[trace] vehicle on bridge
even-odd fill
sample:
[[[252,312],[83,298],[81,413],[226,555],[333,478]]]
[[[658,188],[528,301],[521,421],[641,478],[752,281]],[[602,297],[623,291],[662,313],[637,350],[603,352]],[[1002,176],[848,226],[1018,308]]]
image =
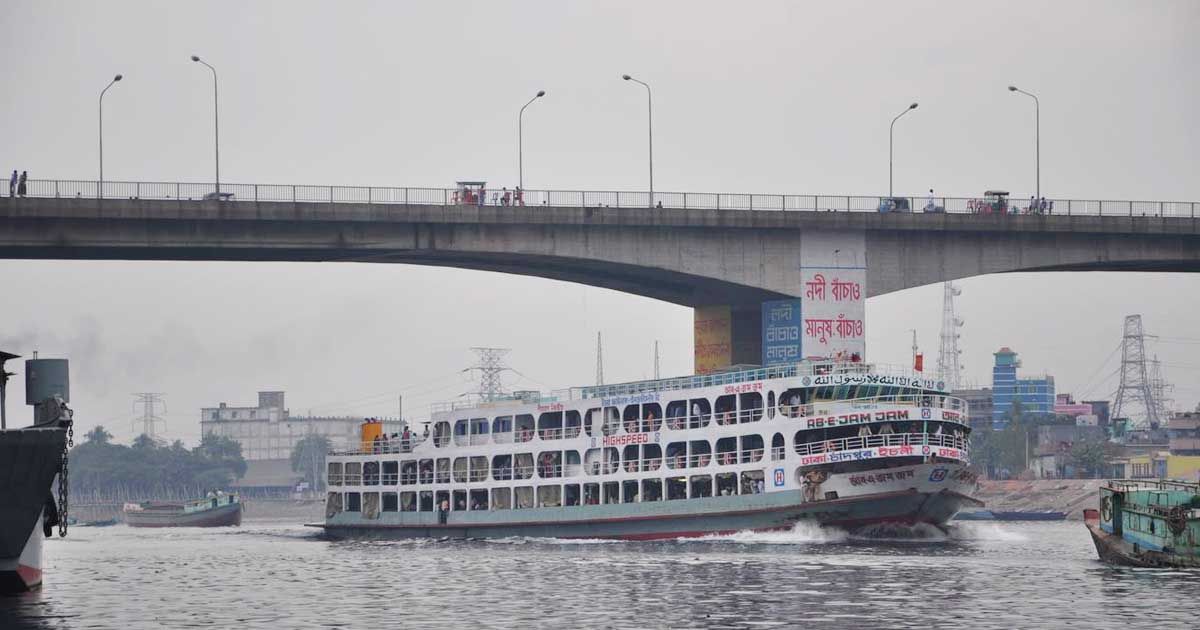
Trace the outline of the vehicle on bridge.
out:
[[[984,193],[984,198],[981,200],[972,199],[968,201],[968,208],[971,212],[987,214],[993,213],[1006,214],[1009,212],[1009,200],[1008,202],[1009,191],[989,190]]]
[[[976,481],[970,470],[967,403],[947,395],[942,383],[907,370],[847,361],[823,360],[704,375],[569,389],[552,395],[524,391],[502,399],[435,406],[429,435],[382,436],[378,423],[364,423],[361,446],[328,457],[326,519],[320,525],[329,537],[539,537],[650,540],[733,532],[788,529],[800,520],[854,530],[878,524],[928,523],[942,528],[962,507],[983,505],[969,495]]]
[[[210,192],[203,195],[202,199],[206,201],[230,201],[234,199],[234,193],[230,192]]]
[[[905,197],[885,197],[881,199],[878,209],[879,213],[895,212],[908,213],[912,212],[909,199]]]

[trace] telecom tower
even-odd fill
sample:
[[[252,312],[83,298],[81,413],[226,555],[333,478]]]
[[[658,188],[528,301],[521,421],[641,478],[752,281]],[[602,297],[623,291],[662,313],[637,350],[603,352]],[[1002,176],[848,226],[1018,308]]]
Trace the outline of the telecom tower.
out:
[[[509,369],[504,363],[503,358],[511,349],[505,348],[474,347],[470,349],[479,355],[479,363],[466,371],[480,371],[480,385],[477,393],[483,401],[494,401],[503,391],[503,384],[501,380],[501,374]]]
[[[965,324],[962,319],[956,316],[954,308],[954,297],[961,295],[961,290],[951,282],[944,282],[943,314],[938,363],[938,379],[944,382],[947,390],[954,390],[959,388],[961,379],[960,364],[960,351],[958,347],[959,334],[957,330]]]
[[[1120,382],[1112,409],[1112,418],[1129,418],[1131,429],[1158,428],[1162,420],[1160,413],[1161,406],[1157,398],[1147,368],[1144,344],[1144,336],[1140,314],[1126,316],[1124,322],[1124,334],[1122,344],[1122,360],[1120,370]]]
[[[604,384],[602,341],[601,332],[597,331],[596,363],[596,374],[595,378],[597,387]]]
[[[134,405],[142,404],[142,416],[140,420],[142,427],[141,433],[153,439],[156,437],[156,424],[160,422],[165,425],[165,420],[160,416],[156,415],[156,409],[158,405],[162,405],[163,412],[165,413],[165,402],[161,393],[145,392],[133,394],[136,398]],[[133,423],[136,424],[139,419],[134,419]]]

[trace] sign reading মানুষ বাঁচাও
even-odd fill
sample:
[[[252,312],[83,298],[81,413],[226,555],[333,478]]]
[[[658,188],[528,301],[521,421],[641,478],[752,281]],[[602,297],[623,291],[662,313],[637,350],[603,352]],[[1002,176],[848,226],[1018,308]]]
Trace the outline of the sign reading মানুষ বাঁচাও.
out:
[[[805,358],[837,358],[847,360],[856,355],[861,359],[865,359],[865,270],[860,268],[814,267],[801,269],[803,292],[801,298],[764,302],[762,306],[762,360],[764,365],[790,364]]]

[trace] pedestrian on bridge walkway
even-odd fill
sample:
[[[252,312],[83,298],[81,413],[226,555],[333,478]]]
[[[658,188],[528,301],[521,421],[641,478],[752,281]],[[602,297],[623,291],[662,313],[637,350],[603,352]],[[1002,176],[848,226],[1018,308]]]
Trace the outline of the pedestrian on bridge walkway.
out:
[[[10,198],[14,197],[18,179],[18,172],[14,169],[11,176],[9,184],[9,194]]]
[[[26,197],[26,191],[27,171],[22,171],[17,186],[17,192],[18,196],[22,197]]]

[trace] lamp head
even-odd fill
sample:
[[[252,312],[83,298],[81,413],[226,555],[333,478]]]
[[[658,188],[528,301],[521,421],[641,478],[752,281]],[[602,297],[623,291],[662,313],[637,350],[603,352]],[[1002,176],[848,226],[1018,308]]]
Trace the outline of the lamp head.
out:
[[[626,74],[622,75],[622,77],[625,81],[631,80],[632,77],[630,75]]]
[[[1007,87],[1010,92],[1014,92],[1017,91],[1018,88],[1014,86],[1011,85]]]
[[[915,109],[918,107],[918,103],[914,102],[909,107],[910,110]]]
[[[117,74],[112,81],[117,82],[122,80],[123,76],[122,74]]]
[[[199,62],[200,60],[199,56],[193,55],[192,54],[191,59],[194,62]]]
[[[539,90],[536,95],[536,97],[542,97],[547,93],[543,90]]]

